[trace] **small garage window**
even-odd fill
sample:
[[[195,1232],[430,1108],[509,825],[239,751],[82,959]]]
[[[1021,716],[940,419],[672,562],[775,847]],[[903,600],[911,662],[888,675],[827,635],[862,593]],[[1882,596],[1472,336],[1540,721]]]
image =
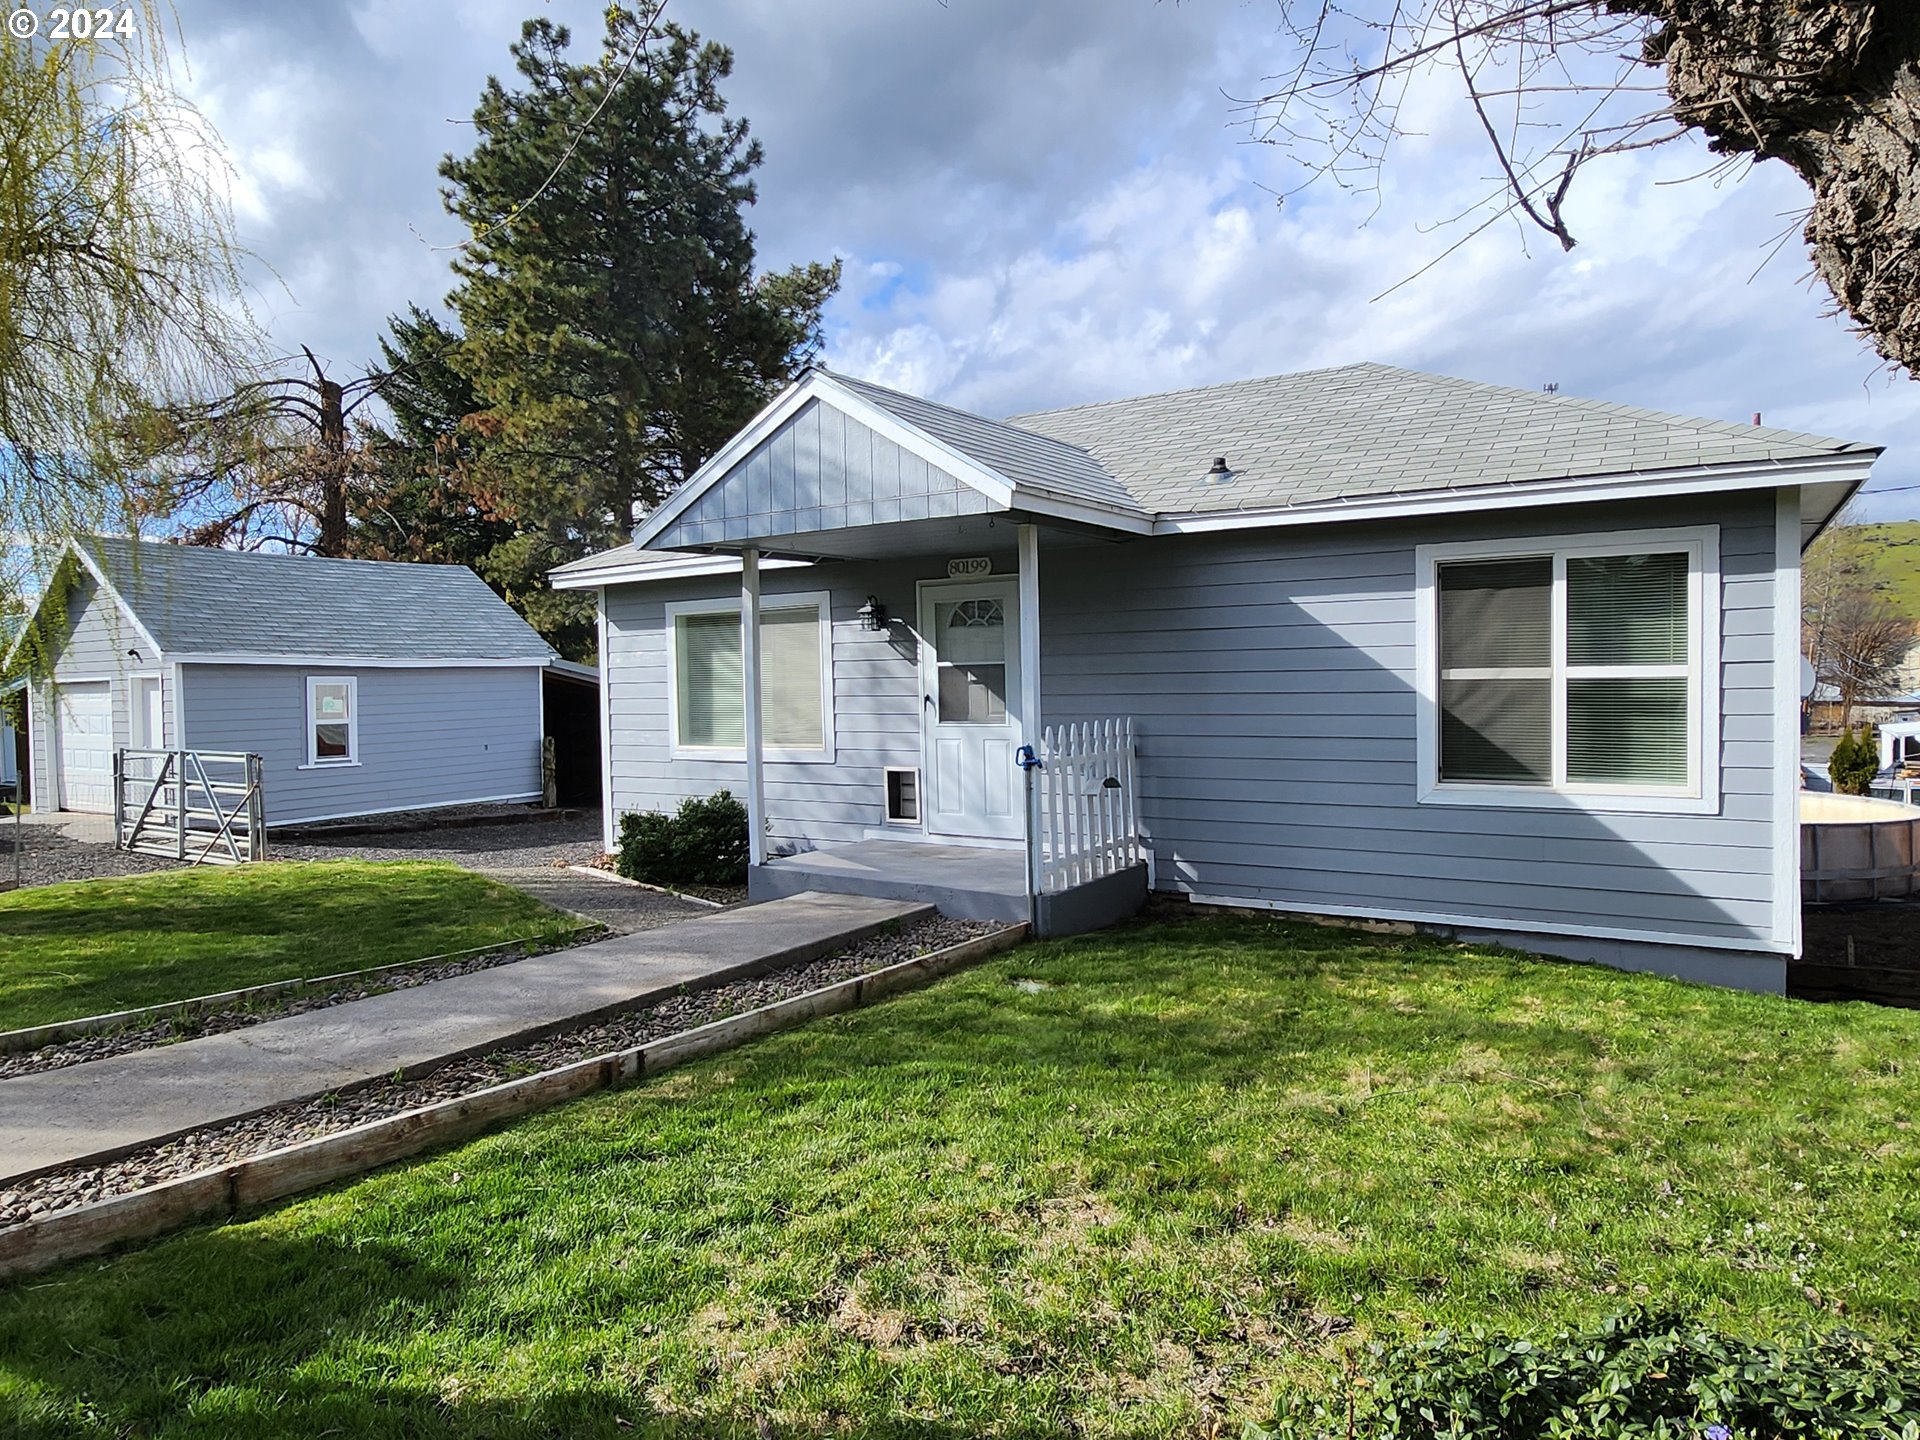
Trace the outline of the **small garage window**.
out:
[[[358,764],[357,725],[357,685],[355,677],[311,676],[307,681],[308,764],[314,766]]]

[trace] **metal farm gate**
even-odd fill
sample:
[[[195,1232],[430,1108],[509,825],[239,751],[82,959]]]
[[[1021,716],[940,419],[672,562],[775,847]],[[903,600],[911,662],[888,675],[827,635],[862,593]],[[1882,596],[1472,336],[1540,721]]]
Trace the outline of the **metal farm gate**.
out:
[[[116,844],[121,849],[199,863],[230,864],[266,858],[266,840],[261,756],[249,753],[121,748],[114,753],[114,805]]]

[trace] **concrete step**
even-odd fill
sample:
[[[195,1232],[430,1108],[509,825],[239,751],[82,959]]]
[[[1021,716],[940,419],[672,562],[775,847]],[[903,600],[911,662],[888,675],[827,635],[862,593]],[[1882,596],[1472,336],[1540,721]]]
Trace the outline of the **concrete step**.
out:
[[[766,901],[813,891],[928,904],[952,918],[1017,924],[1029,920],[1024,852],[894,841],[873,841],[773,859],[749,871],[749,898]]]

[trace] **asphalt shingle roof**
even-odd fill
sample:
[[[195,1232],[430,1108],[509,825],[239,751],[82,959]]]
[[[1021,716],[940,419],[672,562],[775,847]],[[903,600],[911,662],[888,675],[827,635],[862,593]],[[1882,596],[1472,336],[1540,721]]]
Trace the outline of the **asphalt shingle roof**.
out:
[[[1076,443],[967,412],[832,372],[831,380],[994,471],[1022,489],[1121,510],[1138,511],[1136,500],[1101,462]]]
[[[116,591],[165,651],[171,654],[297,655],[346,659],[523,659],[536,664],[553,656],[548,644],[476,575],[464,566],[331,559],[279,553],[246,552],[138,541],[122,537],[85,537],[78,541],[99,564]]]
[[[1006,425],[1049,436],[1088,452],[1148,513],[1170,515],[1299,505],[1366,497],[1739,462],[1760,462],[1872,448],[1817,435],[1687,417],[1366,363],[1015,416]],[[1204,478],[1213,456],[1225,456],[1234,478],[1222,484]]]

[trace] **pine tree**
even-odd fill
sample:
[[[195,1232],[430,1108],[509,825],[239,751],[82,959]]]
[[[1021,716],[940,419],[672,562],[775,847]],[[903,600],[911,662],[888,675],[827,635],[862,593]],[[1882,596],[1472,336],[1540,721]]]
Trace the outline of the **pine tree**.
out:
[[[818,349],[821,308],[838,284],[838,262],[757,277],[752,234],[743,220],[762,153],[743,120],[729,117],[719,88],[732,69],[727,49],[615,5],[610,8],[599,63],[571,61],[568,31],[545,20],[529,20],[513,50],[519,77],[514,89],[490,79],[474,116],[479,141],[470,154],[443,162],[447,207],[472,230],[450,298],[465,334],[455,362],[475,390],[473,481],[517,521],[516,546],[493,557],[524,587],[553,565],[615,542],[710,455]]]

